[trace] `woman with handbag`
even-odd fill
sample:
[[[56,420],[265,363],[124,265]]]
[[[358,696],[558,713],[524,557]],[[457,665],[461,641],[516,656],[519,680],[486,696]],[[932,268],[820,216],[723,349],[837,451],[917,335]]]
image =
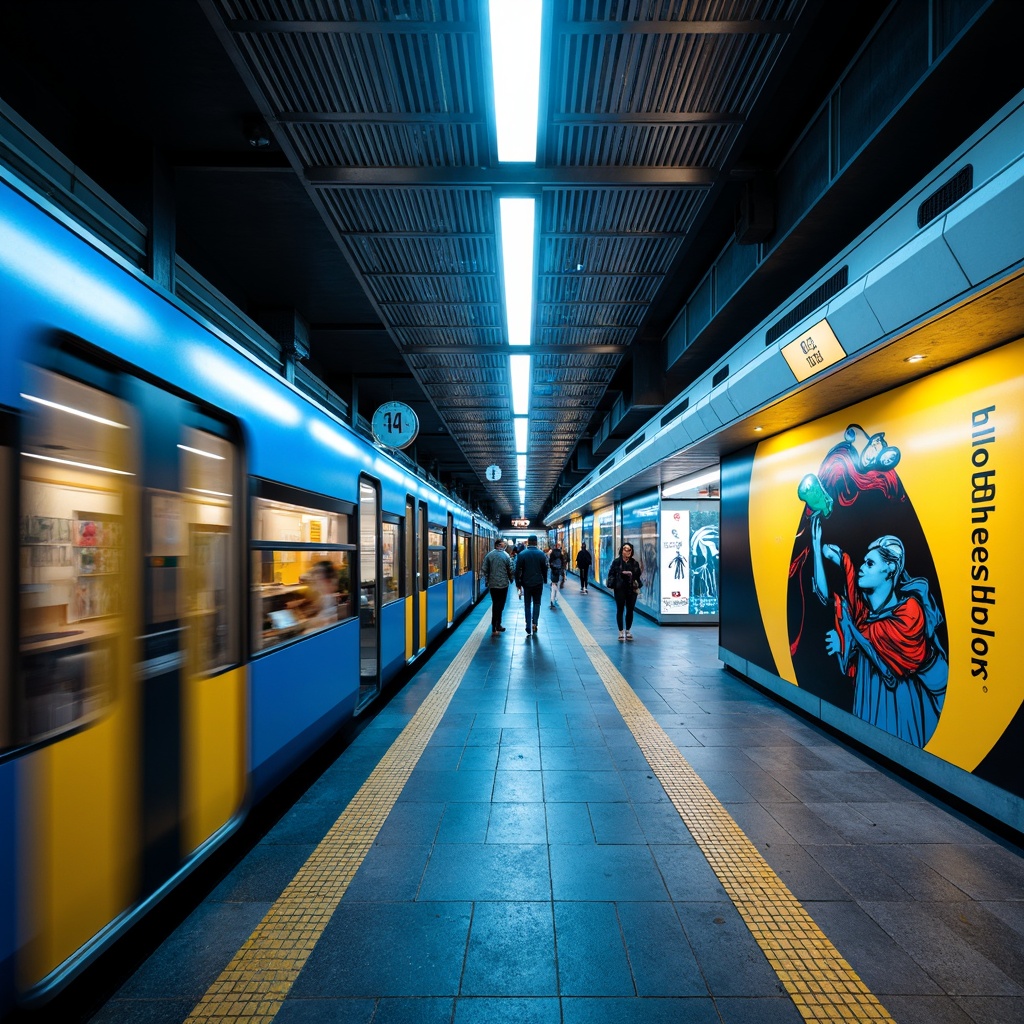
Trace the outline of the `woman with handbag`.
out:
[[[610,567],[606,585],[612,590],[616,605],[616,619],[620,642],[633,640],[631,628],[633,622],[635,605],[642,581],[642,567],[634,557],[632,544],[624,543],[620,548],[619,554]]]

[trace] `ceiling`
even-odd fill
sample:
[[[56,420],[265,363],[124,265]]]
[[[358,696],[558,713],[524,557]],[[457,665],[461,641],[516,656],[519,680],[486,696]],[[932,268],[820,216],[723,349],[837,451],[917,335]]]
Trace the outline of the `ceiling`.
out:
[[[420,434],[407,454],[471,504],[498,518],[520,512],[496,208],[500,195],[532,195],[538,199],[526,516],[537,519],[593,464],[592,436],[617,399],[633,393],[639,366],[655,367],[654,407],[669,400],[741,333],[742,322],[708,335],[679,368],[667,369],[664,338],[671,321],[733,231],[734,210],[742,183],[777,166],[888,4],[877,0],[845,5],[823,0],[550,0],[545,6],[537,165],[501,164],[497,161],[485,0],[36,0],[0,5],[0,98],[142,221],[171,217],[180,256],[258,324],[281,339],[282,324],[309,334],[308,368],[366,420],[384,400],[406,401],[420,416]],[[754,323],[780,300],[778,280],[740,315]],[[784,260],[794,280],[815,267],[820,244]],[[837,207],[829,224],[834,249],[858,229]],[[891,140],[887,160],[900,161],[899,140]],[[484,476],[491,463],[502,469],[500,482]]]

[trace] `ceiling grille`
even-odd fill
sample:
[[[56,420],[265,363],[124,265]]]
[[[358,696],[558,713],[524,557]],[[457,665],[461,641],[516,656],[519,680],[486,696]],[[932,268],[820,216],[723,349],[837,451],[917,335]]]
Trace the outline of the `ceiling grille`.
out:
[[[595,415],[714,187],[727,174],[744,128],[804,7],[804,0],[552,0],[542,91],[545,108],[537,173],[501,167],[495,158],[485,0],[203,0],[220,20],[220,35],[245,71],[252,96],[419,385],[459,444],[499,512],[518,511],[508,346],[505,340],[496,202],[510,192],[539,197],[528,500],[545,500]],[[510,468],[499,483],[486,481],[485,468],[494,461]]]

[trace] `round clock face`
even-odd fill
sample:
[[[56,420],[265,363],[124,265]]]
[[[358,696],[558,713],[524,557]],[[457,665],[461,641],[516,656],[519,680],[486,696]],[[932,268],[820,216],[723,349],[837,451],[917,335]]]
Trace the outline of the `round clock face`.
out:
[[[419,428],[418,417],[411,407],[402,402],[390,401],[379,406],[372,417],[371,428],[374,436],[379,443],[392,448],[405,448],[415,440]]]
[[[491,482],[495,482],[501,480],[501,470],[499,466],[495,464],[489,465],[486,470],[486,479]]]

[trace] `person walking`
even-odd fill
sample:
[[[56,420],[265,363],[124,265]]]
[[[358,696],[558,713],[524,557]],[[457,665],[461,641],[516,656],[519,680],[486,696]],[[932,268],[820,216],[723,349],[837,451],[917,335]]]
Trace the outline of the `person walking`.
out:
[[[592,564],[592,557],[584,541],[581,545],[576,557],[575,564],[579,572],[580,579],[581,593],[588,594],[588,585],[590,569]]]
[[[513,570],[511,560],[505,551],[506,543],[504,539],[500,538],[495,540],[493,549],[485,556],[482,566],[484,581],[490,595],[492,604],[491,611],[492,635],[498,635],[506,631],[501,621],[508,594],[508,590],[513,578]]]
[[[557,605],[559,588],[563,587],[567,560],[559,543],[556,540],[549,550],[547,557],[550,583],[550,608],[555,609]]]
[[[634,557],[632,544],[625,543],[620,547],[619,554],[610,567],[606,585],[613,591],[616,607],[616,621],[619,632],[618,641],[633,641],[631,629],[636,601],[642,581],[642,567]]]
[[[537,631],[540,604],[548,574],[548,562],[543,553],[537,546],[537,536],[531,534],[528,538],[527,545],[520,553],[516,561],[515,580],[520,595],[524,597],[524,612],[527,636],[536,635]]]

